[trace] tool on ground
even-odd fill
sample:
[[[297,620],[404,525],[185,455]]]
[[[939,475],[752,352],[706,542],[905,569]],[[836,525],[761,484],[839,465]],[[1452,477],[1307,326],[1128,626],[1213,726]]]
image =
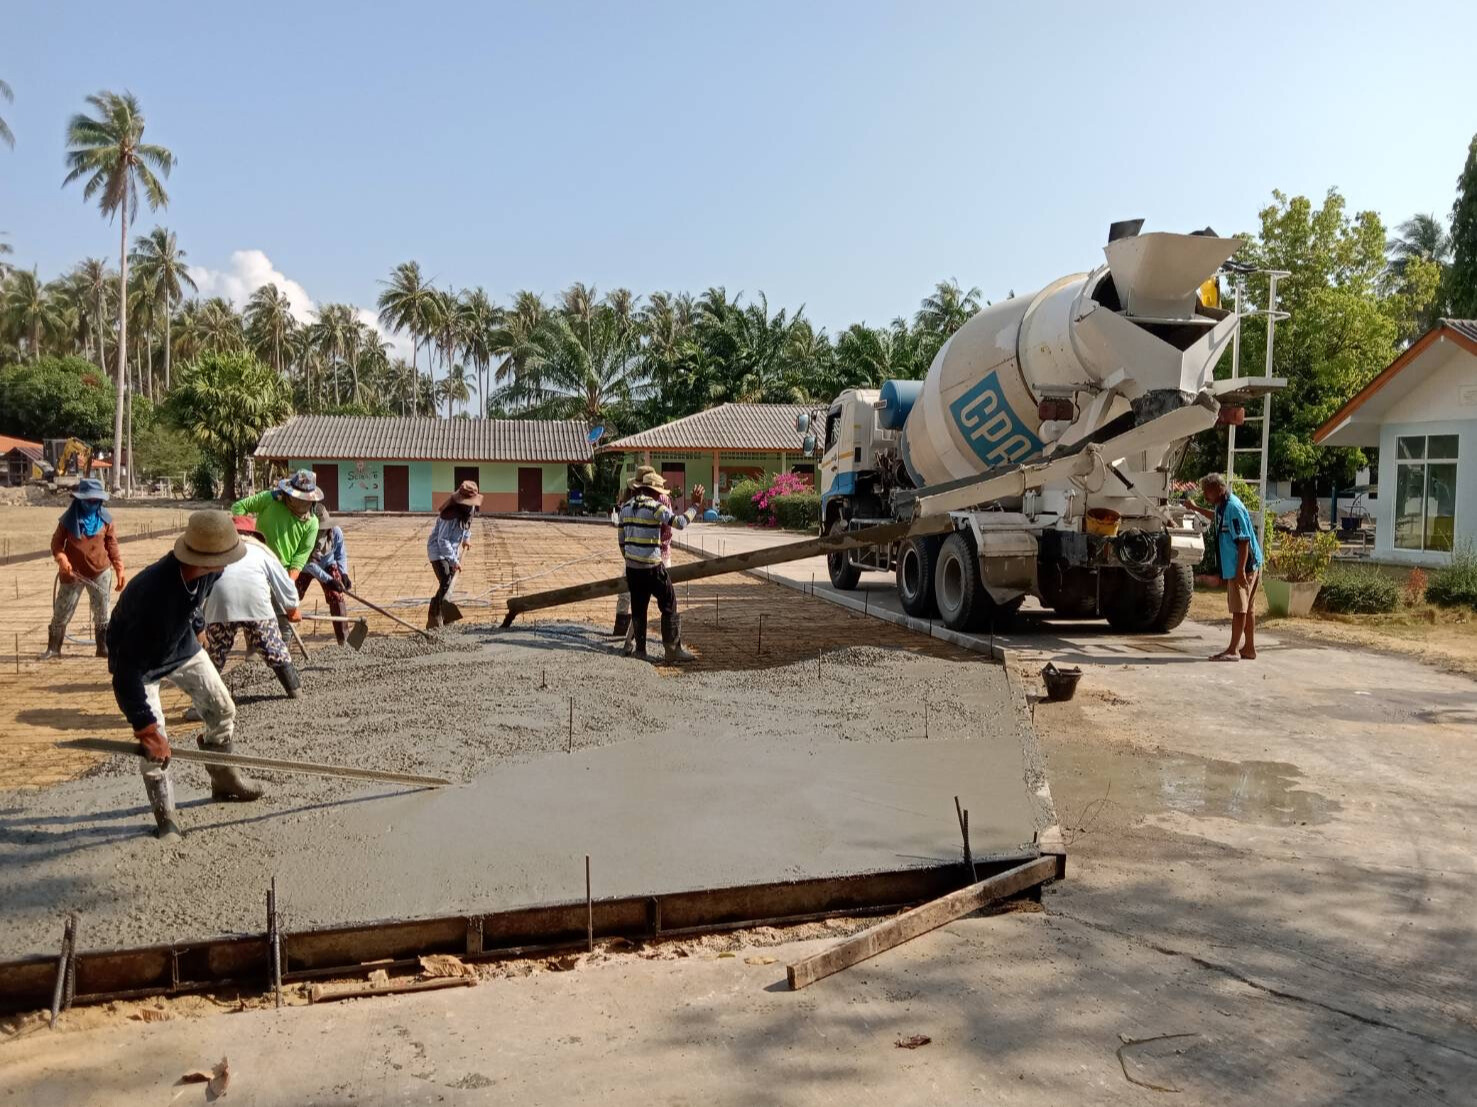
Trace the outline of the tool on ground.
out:
[[[280,913],[277,909],[276,890],[276,879],[273,875],[267,894],[267,937],[269,948],[272,987],[274,992],[275,1007],[280,1009],[282,1005],[281,978],[281,960]]]
[[[388,611],[369,601],[354,592],[344,589],[344,594],[374,611],[390,619],[400,625],[416,633],[428,641],[434,641],[433,636],[425,630],[416,627]]]
[[[347,636],[347,643],[356,651],[361,649],[368,634],[368,627],[367,620],[363,617],[354,618],[343,616],[329,616],[304,614],[302,618],[306,620],[336,623],[347,623],[352,624]]]
[[[459,606],[448,598],[444,598],[441,603],[442,625],[449,625],[463,619],[463,614]]]
[[[964,865],[969,874],[971,882],[978,882],[978,873],[973,859],[969,833],[969,814],[967,809],[962,809],[959,798],[955,795],[954,803],[963,841]]]
[[[356,768],[319,763],[280,759],[172,746],[172,759],[209,765],[222,765],[240,768],[402,784],[419,787],[435,787],[451,785],[454,781],[443,778]],[[96,738],[77,738],[59,743],[60,747],[112,754],[138,755],[138,743],[123,740]]]

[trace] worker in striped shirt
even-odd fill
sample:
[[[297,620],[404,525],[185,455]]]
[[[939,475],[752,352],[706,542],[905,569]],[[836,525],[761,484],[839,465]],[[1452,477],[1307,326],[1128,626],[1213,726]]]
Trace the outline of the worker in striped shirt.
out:
[[[650,599],[655,598],[661,615],[662,637],[666,662],[670,664],[694,660],[693,655],[683,647],[675,592],[662,559],[662,531],[665,526],[682,529],[695,518],[702,504],[704,490],[700,484],[692,489],[692,505],[683,513],[674,512],[662,499],[669,492],[661,475],[653,471],[643,473],[632,486],[631,493],[621,507],[618,540],[625,563],[626,578],[631,597],[633,633],[622,652],[647,661],[647,616]]]

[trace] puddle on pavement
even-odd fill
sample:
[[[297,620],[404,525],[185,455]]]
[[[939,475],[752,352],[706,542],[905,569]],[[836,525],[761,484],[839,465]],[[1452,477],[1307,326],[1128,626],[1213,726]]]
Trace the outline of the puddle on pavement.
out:
[[[1232,762],[1172,751],[1150,752],[1081,742],[1053,743],[1048,751],[1048,771],[1060,805],[1065,792],[1072,794],[1080,806],[1107,793],[1110,802],[1138,815],[1167,810],[1198,817],[1223,817],[1254,824],[1280,826],[1327,823],[1342,808],[1338,801],[1300,787],[1301,772],[1291,763],[1264,761]]]

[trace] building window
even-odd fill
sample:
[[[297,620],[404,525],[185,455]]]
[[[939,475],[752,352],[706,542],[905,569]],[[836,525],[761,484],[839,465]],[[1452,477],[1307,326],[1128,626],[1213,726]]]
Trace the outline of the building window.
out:
[[[1455,525],[1458,435],[1432,435],[1428,436],[1399,436],[1396,440],[1396,485],[1394,547],[1402,549],[1450,552],[1454,547]]]

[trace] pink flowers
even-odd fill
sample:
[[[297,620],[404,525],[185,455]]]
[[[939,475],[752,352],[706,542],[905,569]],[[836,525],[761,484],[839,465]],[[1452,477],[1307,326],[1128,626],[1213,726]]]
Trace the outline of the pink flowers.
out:
[[[812,489],[809,479],[804,476],[787,472],[775,474],[768,486],[752,496],[752,500],[759,510],[759,523],[764,526],[775,527],[780,524],[771,504],[774,499],[785,495],[809,493]]]

